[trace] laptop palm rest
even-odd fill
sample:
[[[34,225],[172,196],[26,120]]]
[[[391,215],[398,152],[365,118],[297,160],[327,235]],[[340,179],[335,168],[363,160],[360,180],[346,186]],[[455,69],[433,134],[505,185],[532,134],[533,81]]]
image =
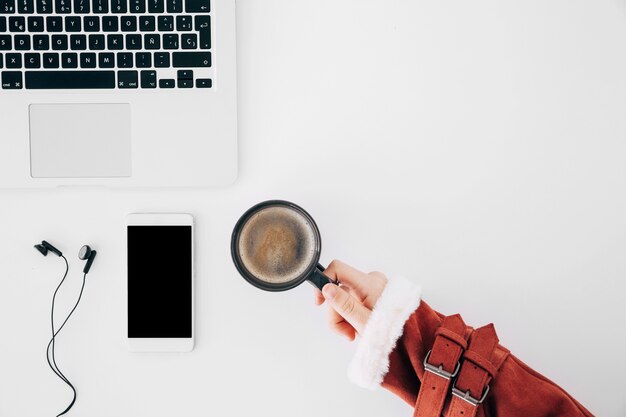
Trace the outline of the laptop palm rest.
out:
[[[129,104],[34,104],[29,106],[31,173],[32,178],[86,178],[131,177],[131,112]]]

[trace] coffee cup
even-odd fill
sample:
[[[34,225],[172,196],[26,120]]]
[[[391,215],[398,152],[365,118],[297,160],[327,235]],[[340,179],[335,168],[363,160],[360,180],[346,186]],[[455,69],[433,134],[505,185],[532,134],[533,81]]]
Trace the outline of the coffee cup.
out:
[[[231,252],[233,261],[238,271],[250,284],[267,291],[283,291],[292,289],[306,280],[321,290],[328,283],[338,284],[323,274],[325,268],[319,264],[321,249],[321,239],[319,229],[311,216],[299,206],[291,202],[280,200],[271,200],[257,204],[245,212],[235,225],[231,240]]]

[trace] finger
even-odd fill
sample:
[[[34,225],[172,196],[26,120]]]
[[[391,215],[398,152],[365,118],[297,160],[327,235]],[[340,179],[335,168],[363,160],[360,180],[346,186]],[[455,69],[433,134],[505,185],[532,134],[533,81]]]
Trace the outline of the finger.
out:
[[[328,266],[324,272],[324,274],[334,281],[337,281],[350,287],[358,297],[363,297],[367,295],[368,279],[368,275],[361,271],[357,270],[357,269],[338,260],[333,260]]]
[[[369,318],[371,311],[361,304],[362,303],[339,286],[332,284],[326,284],[323,288],[323,294],[331,307],[349,323],[350,323],[355,330],[360,333],[363,329]]]
[[[320,305],[324,303],[325,299],[321,291],[316,288],[314,289],[315,299],[315,304],[319,306]]]
[[[345,337],[350,341],[354,341],[356,338],[356,334],[357,334],[353,327],[348,323],[344,321],[340,323],[337,323],[334,327],[333,325],[333,330],[337,333]]]
[[[356,330],[340,315],[331,307],[329,307],[329,324],[332,330],[341,335],[347,338],[351,341],[355,339],[356,335]]]

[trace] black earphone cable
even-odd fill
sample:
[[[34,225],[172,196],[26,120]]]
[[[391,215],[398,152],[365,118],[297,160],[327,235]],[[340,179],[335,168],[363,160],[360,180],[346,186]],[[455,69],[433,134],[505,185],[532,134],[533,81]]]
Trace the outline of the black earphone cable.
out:
[[[60,332],[64,327],[78,306],[81,300],[85,286],[87,273],[84,273],[81,287],[79,295],[75,304],[58,329],[55,330],[54,319],[54,312],[56,296],[60,288],[65,281],[69,271],[69,265],[65,256],[61,256],[64,260],[66,265],[66,269],[63,277],[56,289],[52,298],[51,313],[51,322],[52,336],[47,346],[46,353],[47,362],[49,366],[57,376],[69,386],[73,393],[73,397],[71,402],[64,411],[56,416],[59,417],[70,411],[76,401],[77,396],[77,392],[74,386],[66,376],[62,372],[56,363],[55,348],[55,344],[56,338]]]
[[[61,256],[65,263],[66,267],[65,272],[62,279],[55,290],[52,300],[51,313],[51,320],[52,336],[46,351],[48,364],[53,371],[58,377],[67,382],[67,379],[56,366],[56,363],[53,367],[50,356],[50,348],[54,343],[54,339],[56,335],[54,324],[54,308],[55,304],[56,296],[60,288],[64,282],[68,274],[69,270],[69,265],[67,260],[65,256]]]

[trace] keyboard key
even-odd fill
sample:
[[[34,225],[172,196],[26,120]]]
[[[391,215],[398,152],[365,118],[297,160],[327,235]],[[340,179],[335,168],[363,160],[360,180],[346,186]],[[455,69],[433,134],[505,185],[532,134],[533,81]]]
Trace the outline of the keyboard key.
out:
[[[211,66],[211,52],[173,52],[172,59],[173,67],[178,68],[186,68],[207,67]]]
[[[114,68],[115,64],[115,55],[112,53],[107,53],[109,52],[105,53],[99,53],[98,60],[99,58],[99,67],[102,68]]]
[[[90,4],[90,0],[74,0],[74,12],[78,14],[89,14],[91,9]]]
[[[89,49],[92,50],[104,50],[105,48],[105,36],[101,34],[96,34],[92,35],[89,35]]]
[[[173,16],[158,16],[158,30],[163,32],[164,31],[173,31],[174,29],[174,20]]]
[[[162,88],[174,88],[175,86],[175,80],[171,79],[163,79],[159,80],[159,87]]]
[[[40,68],[41,64],[41,57],[39,53],[26,53],[24,56],[24,64],[25,68],[32,69],[36,69]]]
[[[177,79],[192,79],[193,81],[193,71],[191,70],[178,70],[177,73]]]
[[[141,88],[150,88],[152,89],[157,87],[157,84],[156,71],[149,70],[149,71],[143,70],[145,71],[141,71]]]
[[[116,16],[104,16],[102,19],[102,23],[103,31],[106,32],[117,32],[119,29],[118,17]]]
[[[66,32],[80,32],[81,30],[81,18],[77,16],[67,16],[65,19],[65,28]]]
[[[30,35],[15,35],[14,40],[14,49],[17,50],[30,50]]]
[[[120,52],[122,53],[117,53],[117,67],[120,68],[132,68],[133,66],[133,55],[132,53],[124,52]]]
[[[22,79],[22,71],[2,71],[2,89],[19,89],[23,88]]]
[[[48,69],[55,68],[59,68],[60,64],[59,54],[57,53],[44,53],[43,56],[43,67]]]
[[[188,13],[209,13],[210,9],[209,0],[185,0],[185,11]]]
[[[123,89],[134,88],[138,88],[138,71],[118,71],[118,82],[117,84],[118,88]]]
[[[14,50],[19,51],[28,51],[31,49],[30,36],[31,35],[15,35],[14,40]]]
[[[25,71],[25,84],[27,89],[103,89],[115,87],[115,71]]]
[[[177,80],[178,88],[192,88],[193,86],[193,80],[189,79],[179,79]]]
[[[182,49],[196,49],[197,47],[197,35],[195,34],[182,34],[181,37],[181,45]]]
[[[138,34],[127,34],[126,37],[126,49],[131,50],[138,50],[142,49],[142,35]]]
[[[61,58],[61,63],[63,68],[68,68],[72,69],[78,67],[78,54],[74,53],[62,53]]]
[[[40,14],[48,14],[52,13],[52,9],[51,2],[53,0],[36,0],[36,5],[37,13]]]
[[[170,67],[170,53],[168,52],[158,52],[154,54],[154,66],[157,68],[165,68]]]
[[[2,69],[4,65],[3,62],[3,56],[4,55],[0,54],[0,69]]]
[[[87,40],[86,35],[71,35],[70,38],[70,49],[75,50],[86,50],[87,48]]]
[[[148,34],[144,35],[144,46],[146,50],[156,50],[160,49],[160,35],[156,34]]]
[[[17,9],[18,13],[25,14],[33,14],[34,12],[34,0],[18,0],[18,5]]]
[[[145,13],[146,11],[146,7],[145,0],[130,0],[130,12],[133,13]]]
[[[109,12],[109,7],[108,0],[92,0],[92,5],[93,13],[98,14],[105,14]]]
[[[50,46],[49,45],[50,40],[49,39],[49,35],[34,35],[33,38],[33,49],[39,51],[44,50],[48,50]]]
[[[137,20],[136,16],[122,16],[121,19],[121,31],[126,32],[133,32],[137,31]]]
[[[156,27],[156,20],[154,16],[141,16],[139,19],[139,30],[143,32],[150,32],[155,31]]]
[[[43,17],[39,16],[30,16],[32,17],[28,17],[28,22],[27,20],[28,27],[28,31],[31,32],[43,32],[44,30],[44,21]]]
[[[63,22],[61,17],[52,16],[48,16],[46,19],[46,30],[49,32],[62,32],[62,22]]]
[[[0,16],[0,33],[8,31],[7,30],[7,22],[6,17],[2,16]]]
[[[135,54],[135,64],[137,68],[150,68],[152,65],[152,57],[150,53],[146,52],[140,52]]]
[[[95,16],[85,16],[83,24],[85,32],[99,32],[100,30],[100,22],[99,17]]]
[[[127,0],[111,0],[111,12],[114,13],[126,13],[127,11]]]
[[[55,0],[55,12],[58,14],[67,14],[71,13],[72,9],[71,4],[71,0]]]
[[[170,13],[182,13],[182,0],[166,0],[167,8],[167,12]]]
[[[119,34],[111,34],[107,35],[107,49],[112,50],[122,50],[123,48],[123,35]]]
[[[15,13],[15,0],[0,0],[0,14],[11,14]]]
[[[67,50],[68,48],[68,40],[67,35],[52,35],[52,49],[55,50]]]
[[[191,16],[185,15],[181,15],[183,16],[177,16],[176,19],[176,30],[179,31],[191,31],[192,29],[192,20]]]
[[[178,34],[164,34],[163,37],[163,49],[178,49],[178,45],[179,39]]]
[[[212,80],[210,79],[196,79],[196,88],[211,88],[212,86]]]
[[[18,53],[7,53],[5,57],[6,59],[6,68],[13,69],[17,69],[22,68],[22,55]]]
[[[0,35],[0,50],[12,50],[12,40],[11,35]]]
[[[21,16],[16,16],[18,17],[9,17],[9,31],[12,32],[25,32],[26,28],[26,22],[25,18]]]
[[[164,11],[164,0],[147,0],[148,6],[148,12],[151,13],[163,13]]]
[[[211,49],[211,37],[210,16],[206,15],[200,15],[195,17],[195,30],[199,32],[199,45],[200,49]]]
[[[81,53],[80,56],[80,67],[83,68],[96,68],[97,62],[97,58],[95,53]]]

